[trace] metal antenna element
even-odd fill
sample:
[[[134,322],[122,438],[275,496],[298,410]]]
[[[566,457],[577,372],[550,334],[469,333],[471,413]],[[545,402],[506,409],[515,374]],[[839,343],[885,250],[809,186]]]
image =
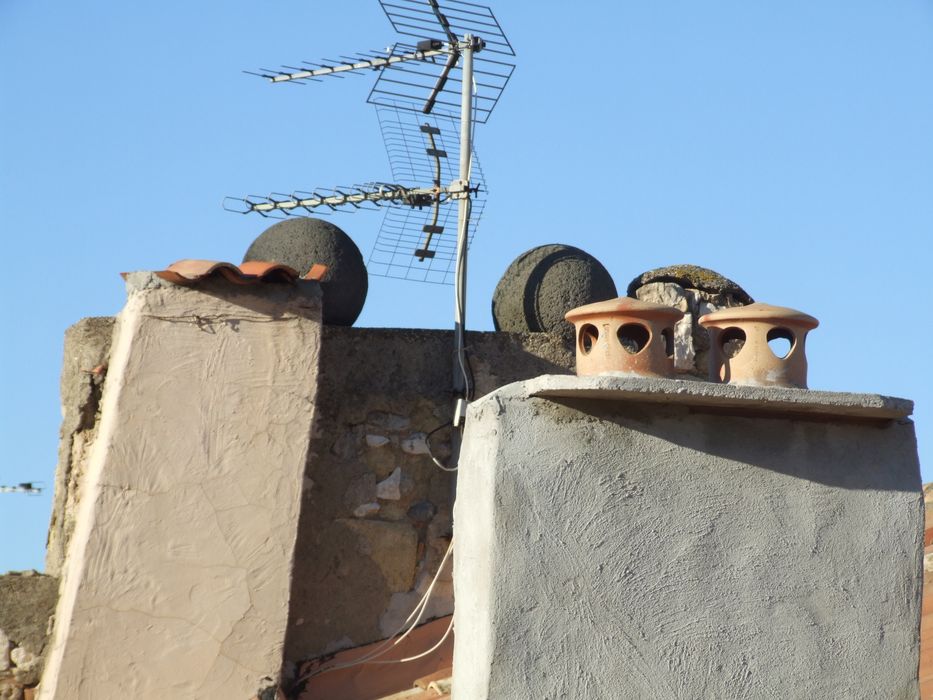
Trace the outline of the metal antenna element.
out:
[[[455,272],[458,201],[446,192],[422,207],[387,207],[383,222],[367,264],[370,273],[379,276],[441,284],[451,284]],[[393,181],[411,187],[433,183],[439,192],[459,177],[460,146],[457,117],[437,109],[430,115],[424,115],[396,105],[379,105],[376,109],[391,168]],[[485,206],[486,188],[482,169],[474,151],[470,181],[472,206],[468,245],[475,234]]]
[[[25,482],[12,486],[0,485],[0,493],[22,493],[30,495],[37,495],[41,493],[43,489],[41,486],[35,485],[39,482]]]
[[[454,390],[457,397],[453,425],[459,427],[473,390],[465,344],[467,250],[482,208],[479,201],[482,175],[473,153],[473,124],[485,122],[495,107],[515,68],[507,61],[491,59],[487,55],[514,56],[514,51],[490,8],[461,0],[378,0],[396,33],[416,38],[416,44],[399,42],[383,51],[372,51],[317,63],[301,62],[306,67],[284,66],[254,73],[273,83],[298,84],[370,70],[379,73],[367,101],[376,105],[396,183],[373,183],[329,190],[225,199],[224,207],[231,211],[272,216],[389,206],[370,259],[370,270],[378,275],[446,283],[452,263],[455,292],[455,333]],[[456,244],[449,243],[446,203],[457,203]],[[386,116],[386,110],[418,114],[421,122],[397,116],[394,121]],[[403,158],[410,164],[410,177],[401,177],[396,162]],[[451,164],[455,153],[458,168],[454,173]],[[459,125],[459,140],[453,137]]]

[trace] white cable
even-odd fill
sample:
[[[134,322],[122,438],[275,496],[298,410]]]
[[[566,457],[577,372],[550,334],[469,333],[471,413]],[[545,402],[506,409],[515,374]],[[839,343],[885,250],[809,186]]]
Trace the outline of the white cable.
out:
[[[412,661],[421,658],[430,654],[439,648],[446,640],[453,628],[453,615],[445,632],[441,639],[432,647],[428,650],[417,655],[397,660],[392,660],[374,661],[373,664],[384,664],[403,663]]]
[[[327,672],[344,669],[372,662],[376,658],[385,654],[407,637],[417,626],[427,608],[427,604],[442,571],[452,551],[453,545],[452,539],[427,590],[412,612],[392,637],[387,639],[369,653],[351,662],[317,669],[300,677],[295,683],[299,683],[313,677]],[[395,638],[407,625],[408,629],[399,638]],[[415,621],[408,626],[414,616]]]
[[[431,458],[435,465],[442,470],[446,472],[457,472],[459,467],[448,467],[444,465],[437,459],[432,455]]]

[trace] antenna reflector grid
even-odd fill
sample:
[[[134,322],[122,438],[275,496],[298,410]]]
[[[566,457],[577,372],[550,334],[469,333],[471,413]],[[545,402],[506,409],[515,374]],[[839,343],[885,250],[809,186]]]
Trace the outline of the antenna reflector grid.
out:
[[[445,37],[451,33],[457,36],[462,36],[469,33],[482,38],[487,44],[484,50],[508,56],[515,56],[514,51],[490,7],[460,0],[380,0],[380,4],[396,32],[402,35],[414,37],[420,40],[435,37]],[[447,26],[442,25],[438,14],[446,20]]]
[[[446,61],[437,58],[391,64],[381,69],[367,99],[370,104],[392,106],[399,109],[410,109],[422,114],[425,102],[432,95],[446,69]],[[481,51],[474,57],[474,79],[476,86],[476,93],[473,98],[475,122],[486,123],[514,71],[514,64],[486,58]],[[433,103],[438,110],[459,113],[461,104],[462,69],[459,63],[449,70],[449,75],[435,96]],[[415,49],[412,45],[399,43],[394,45],[393,52],[409,53]]]
[[[435,206],[414,207],[402,206],[386,207],[386,212],[367,264],[369,273],[378,276],[449,285],[453,283],[456,254],[457,204],[455,199],[444,195],[435,213]],[[376,109],[391,168],[393,181],[408,187],[424,186],[436,179],[439,165],[441,186],[446,187],[459,178],[459,120],[456,115],[438,110],[427,116],[413,109],[411,104],[396,103],[391,106],[377,104]],[[471,243],[485,208],[485,182],[481,166],[474,150],[470,187],[476,189],[472,197],[469,237]],[[447,158],[436,158],[428,153],[429,137],[434,139],[435,148],[446,152]]]

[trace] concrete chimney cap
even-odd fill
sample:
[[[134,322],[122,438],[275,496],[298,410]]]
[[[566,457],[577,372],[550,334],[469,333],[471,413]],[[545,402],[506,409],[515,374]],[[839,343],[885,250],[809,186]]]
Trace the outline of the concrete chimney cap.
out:
[[[815,328],[820,324],[816,318],[797,310],[785,307],[774,306],[763,303],[754,303],[744,306],[727,308],[704,315],[699,320],[700,325],[705,327],[713,325],[720,325],[731,322],[760,321],[778,324],[782,321],[808,330]]]
[[[565,320],[574,323],[591,317],[602,316],[618,316],[623,315],[628,317],[650,319],[675,323],[684,317],[683,312],[675,308],[627,297],[616,298],[585,305],[571,310],[565,314]]]

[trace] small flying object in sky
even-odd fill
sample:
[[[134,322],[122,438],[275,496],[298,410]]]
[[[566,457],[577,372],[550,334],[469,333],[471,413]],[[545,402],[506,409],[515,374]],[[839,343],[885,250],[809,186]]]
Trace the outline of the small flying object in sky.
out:
[[[43,489],[39,484],[42,482],[23,482],[13,486],[0,485],[0,493],[23,493],[31,495],[39,495]]]

